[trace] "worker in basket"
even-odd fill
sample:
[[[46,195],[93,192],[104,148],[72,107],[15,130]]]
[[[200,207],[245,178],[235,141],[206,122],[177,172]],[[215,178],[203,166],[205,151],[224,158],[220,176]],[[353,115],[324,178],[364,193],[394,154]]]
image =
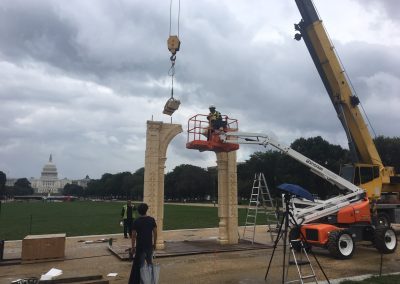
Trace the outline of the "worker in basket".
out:
[[[222,117],[220,112],[215,109],[217,108],[213,105],[210,105],[209,108],[210,112],[207,118],[209,122],[209,128],[208,135],[208,139],[210,139],[211,134],[217,130],[223,131],[225,126],[226,126],[226,122],[223,121]]]

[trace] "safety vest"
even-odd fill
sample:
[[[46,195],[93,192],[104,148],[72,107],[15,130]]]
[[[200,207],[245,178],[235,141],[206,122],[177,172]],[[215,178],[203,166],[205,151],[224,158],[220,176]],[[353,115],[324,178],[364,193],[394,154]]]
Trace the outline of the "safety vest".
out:
[[[221,113],[217,111],[216,111],[213,113],[210,112],[209,116],[208,114],[208,118],[210,122],[215,120],[219,120],[223,117],[221,117]]]
[[[124,214],[123,215],[123,219],[127,219],[127,207],[128,207],[126,203],[125,205],[123,205]],[[132,205],[132,219],[135,219],[136,217],[135,210],[133,209],[135,209],[134,205]]]

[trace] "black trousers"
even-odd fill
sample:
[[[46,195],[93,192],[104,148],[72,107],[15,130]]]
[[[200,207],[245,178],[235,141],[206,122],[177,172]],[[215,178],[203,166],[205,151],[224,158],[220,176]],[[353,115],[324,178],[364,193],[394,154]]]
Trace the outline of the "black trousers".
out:
[[[124,219],[123,221],[124,233],[124,237],[127,237],[129,234],[130,238],[132,234],[132,229],[133,219]]]
[[[140,284],[140,269],[144,264],[145,260],[148,264],[152,264],[153,248],[143,249],[139,248],[135,248],[137,249],[133,262],[132,266],[129,280],[128,284]]]

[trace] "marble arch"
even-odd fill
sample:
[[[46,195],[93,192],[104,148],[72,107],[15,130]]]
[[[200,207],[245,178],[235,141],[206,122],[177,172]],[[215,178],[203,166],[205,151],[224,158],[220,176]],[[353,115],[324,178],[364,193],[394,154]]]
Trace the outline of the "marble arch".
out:
[[[147,121],[145,161],[144,184],[144,202],[149,205],[149,215],[153,216],[159,225],[157,229],[158,230],[157,249],[164,249],[164,241],[162,227],[164,216],[164,174],[167,148],[173,138],[183,131],[181,124],[168,124],[157,121]],[[218,174],[218,206],[219,228],[219,237],[218,239],[220,244],[234,244],[238,243],[238,234],[237,236],[238,222],[237,193],[237,180],[236,151],[226,153],[222,152],[216,154],[217,158]]]

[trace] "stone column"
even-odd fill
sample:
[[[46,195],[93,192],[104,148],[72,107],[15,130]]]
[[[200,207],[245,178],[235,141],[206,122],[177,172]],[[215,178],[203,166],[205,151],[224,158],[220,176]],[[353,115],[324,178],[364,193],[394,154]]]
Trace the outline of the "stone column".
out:
[[[155,121],[147,121],[146,145],[145,160],[144,183],[144,194],[143,201],[148,204],[149,208],[148,215],[154,217],[157,223],[157,230],[158,236],[156,245],[157,249],[164,249],[164,241],[162,233],[164,212],[164,172],[166,159],[166,152],[169,144],[174,137],[183,131],[181,124],[164,124],[163,122]]]
[[[233,151],[228,153],[223,152],[219,153],[216,153],[217,157],[218,181],[218,217],[220,218],[219,225],[219,244],[238,244],[238,224],[237,179],[237,174],[236,151]]]

